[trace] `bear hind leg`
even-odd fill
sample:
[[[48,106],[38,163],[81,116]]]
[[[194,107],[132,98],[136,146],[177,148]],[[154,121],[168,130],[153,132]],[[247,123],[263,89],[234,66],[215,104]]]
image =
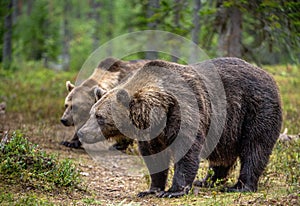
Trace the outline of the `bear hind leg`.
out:
[[[242,144],[240,155],[241,166],[239,178],[237,183],[232,187],[226,188],[225,191],[232,192],[253,192],[257,191],[258,184],[259,178],[267,165],[270,156],[273,148],[279,135],[279,131],[273,128],[273,131],[268,131],[260,132],[256,130],[257,126],[252,126],[253,129],[248,132],[245,132],[243,139],[246,140]]]

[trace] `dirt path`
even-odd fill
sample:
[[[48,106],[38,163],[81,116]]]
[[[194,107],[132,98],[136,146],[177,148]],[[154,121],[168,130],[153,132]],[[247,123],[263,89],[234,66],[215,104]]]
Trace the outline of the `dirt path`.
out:
[[[111,155],[108,153],[104,156],[98,156],[101,160],[96,161],[83,149],[71,149],[61,145],[60,142],[64,140],[69,140],[73,134],[73,128],[67,128],[59,124],[50,125],[45,122],[33,123],[27,123],[22,115],[18,114],[7,114],[1,117],[0,122],[0,131],[8,131],[21,130],[29,140],[48,152],[56,154],[61,158],[70,158],[77,164],[85,183],[81,186],[87,191],[76,191],[72,194],[56,194],[49,198],[50,200],[60,204],[60,203],[69,205],[70,204],[83,205],[88,204],[115,205],[121,203],[137,203],[137,205],[165,205],[162,201],[152,197],[141,199],[136,197],[137,192],[148,189],[146,177],[145,179],[145,168],[141,168],[141,174],[136,173],[131,175],[132,174],[126,170],[133,167],[132,162],[130,162],[130,158],[124,158],[124,155]]]

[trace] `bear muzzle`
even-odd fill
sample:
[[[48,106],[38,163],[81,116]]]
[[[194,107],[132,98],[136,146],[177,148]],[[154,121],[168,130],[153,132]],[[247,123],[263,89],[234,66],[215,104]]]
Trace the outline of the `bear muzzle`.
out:
[[[71,126],[75,125],[66,119],[63,118],[60,120],[63,125],[66,126]]]

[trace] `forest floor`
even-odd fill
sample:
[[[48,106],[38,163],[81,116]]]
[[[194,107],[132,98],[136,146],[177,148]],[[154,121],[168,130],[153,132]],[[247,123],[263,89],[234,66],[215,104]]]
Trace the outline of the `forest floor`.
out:
[[[26,122],[20,114],[7,114],[1,117],[2,130],[21,130],[30,141],[36,144],[48,153],[53,154],[57,154],[60,159],[67,158],[73,160],[80,172],[83,182],[78,188],[72,191],[59,190],[50,192],[42,192],[37,188],[33,190],[15,185],[0,185],[0,192],[9,193],[13,193],[15,198],[24,198],[33,197],[44,201],[43,204],[48,205],[128,205],[229,205],[299,205],[299,190],[295,187],[279,182],[280,178],[288,178],[283,174],[268,171],[268,177],[263,177],[259,189],[257,193],[247,193],[243,194],[237,193],[222,193],[217,189],[194,189],[190,194],[185,197],[174,199],[160,199],[153,196],[142,198],[135,197],[137,193],[147,189],[149,180],[145,171],[141,169],[141,174],[137,175],[130,175],[125,168],[115,164],[110,167],[103,166],[101,161],[96,161],[83,149],[71,149],[61,145],[60,142],[71,138],[73,133],[73,128],[67,128],[59,124],[50,125],[46,125],[42,123]],[[117,161],[118,156],[106,155],[106,161],[112,163]],[[4,200],[1,204],[6,205]],[[270,171],[275,168],[269,168]],[[202,174],[205,174],[203,168]],[[206,165],[203,161],[202,165]]]

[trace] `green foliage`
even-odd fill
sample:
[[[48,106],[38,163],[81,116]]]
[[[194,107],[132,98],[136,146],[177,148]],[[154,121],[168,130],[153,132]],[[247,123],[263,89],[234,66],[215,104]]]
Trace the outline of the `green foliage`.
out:
[[[105,0],[82,1],[72,0],[65,1],[53,0],[41,0],[37,1],[22,1],[15,5],[14,11],[7,11],[5,1],[0,2],[0,17],[4,18],[8,12],[14,12],[13,39],[13,63],[17,65],[19,61],[44,60],[52,61],[62,67],[68,61],[64,56],[64,41],[68,41],[69,48],[67,48],[70,58],[69,69],[78,71],[87,57],[92,53],[95,48],[119,35],[129,32],[149,29],[149,23],[156,23],[156,29],[169,31],[190,39],[193,26],[193,15],[194,1],[188,1],[160,0],[159,8],[153,10],[154,14],[150,17],[147,16],[149,0],[135,0],[131,1],[119,0],[115,1]],[[234,0],[214,1],[201,1],[200,17],[199,44],[212,58],[218,55],[218,41],[222,28],[227,27],[227,23],[220,25],[219,16],[223,8],[229,9],[237,6],[242,12],[243,17],[242,24],[242,48],[243,58],[252,60],[260,64],[298,63],[300,54],[299,35],[300,21],[299,15],[300,3],[296,1],[263,0],[259,1],[238,1]],[[0,36],[3,40],[4,27],[3,20],[0,24]],[[68,21],[68,34],[65,33],[64,19]],[[103,51],[107,56],[111,55],[111,50],[118,49],[113,46],[110,51]],[[221,18],[223,22],[228,21],[228,15]],[[4,46],[0,41],[0,50]],[[137,57],[143,59],[143,54]],[[99,5],[96,9],[93,4]]]
[[[37,188],[47,190],[52,190],[58,187],[75,187],[81,182],[79,172],[71,161],[67,159],[60,161],[54,156],[46,154],[46,153],[38,148],[38,146],[31,143],[19,132],[16,130],[10,138],[9,137],[7,142],[3,141],[0,146],[0,181],[15,184],[22,184],[28,187]]]
[[[88,205],[102,205],[101,201],[99,201],[93,198],[85,198],[81,201],[85,204]]]
[[[0,204],[3,205],[13,205],[20,206],[24,205],[29,206],[37,206],[35,205],[44,206],[51,206],[55,204],[49,202],[49,201],[41,199],[35,195],[33,194],[27,195],[23,197],[19,197],[17,198],[13,196],[15,195],[7,191],[1,191],[0,189]]]
[[[299,16],[300,2],[295,2],[270,0],[256,1],[235,1],[229,0],[231,6],[238,6],[243,13],[244,17],[243,28],[243,35],[245,40],[244,46],[248,52],[252,52],[253,59],[258,63],[269,64],[271,63],[276,64],[290,62],[299,63],[299,53],[300,55],[299,44],[299,28],[300,20]],[[249,54],[244,55],[249,58]],[[261,58],[262,55],[265,58]]]
[[[39,60],[46,57],[52,59],[56,59],[59,54],[60,50],[59,43],[61,40],[59,36],[59,24],[58,19],[54,17],[57,11],[52,9],[50,14],[49,2],[45,0],[42,0],[33,2],[32,8],[27,8],[27,13],[23,13],[19,18],[16,24],[14,32],[15,37],[16,41],[15,48],[16,55],[24,57],[27,60]]]
[[[272,164],[270,164],[266,173],[266,174],[270,179],[267,180],[267,184],[273,179],[280,178],[276,180],[284,182],[289,186],[286,189],[288,193],[294,193],[300,190],[300,186],[299,184],[300,174],[299,170],[300,166],[300,141],[298,140],[287,142],[278,142],[275,146],[271,159]]]

